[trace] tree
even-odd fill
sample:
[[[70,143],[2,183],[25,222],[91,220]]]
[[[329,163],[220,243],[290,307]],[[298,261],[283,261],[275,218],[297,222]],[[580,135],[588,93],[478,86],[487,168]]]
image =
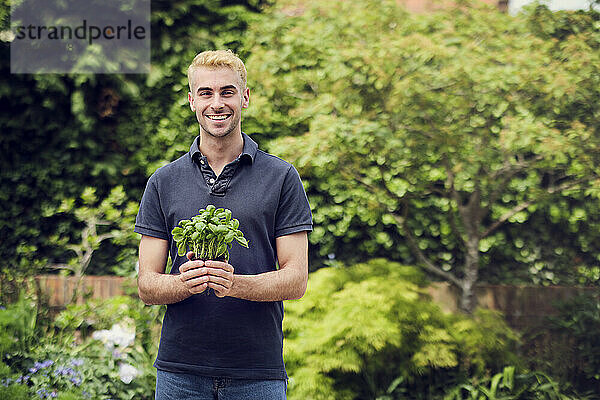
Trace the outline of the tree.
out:
[[[597,204],[599,196],[600,137],[594,117],[600,115],[598,80],[600,65],[597,34],[574,34],[556,51],[557,41],[533,35],[526,16],[513,17],[484,6],[462,2],[457,7],[426,15],[408,15],[392,1],[376,2],[368,0],[359,3],[338,2],[325,6],[309,5],[302,15],[291,16],[280,13],[278,18],[255,28],[250,46],[249,74],[260,75],[259,105],[274,105],[255,112],[276,123],[290,116],[279,130],[303,133],[273,141],[271,150],[291,160],[300,170],[310,194],[316,223],[313,244],[330,235],[342,237],[357,247],[366,230],[349,230],[350,225],[386,227],[370,234],[381,247],[394,247],[393,238],[403,238],[401,244],[424,269],[461,289],[461,307],[466,311],[474,310],[473,293],[485,256],[503,242],[505,226],[525,223],[538,207],[545,207],[561,196],[578,195]],[[586,105],[586,113],[577,112],[580,103]]]
[[[54,265],[53,267],[72,273],[77,280],[72,301],[77,299],[83,278],[92,260],[92,256],[100,247],[103,242],[110,241],[125,247],[135,247],[137,237],[131,229],[134,223],[138,205],[134,202],[126,202],[126,194],[121,186],[114,187],[107,197],[99,201],[95,193],[95,189],[91,187],[86,188],[78,199],[72,198],[64,199],[57,210],[46,210],[46,215],[50,217],[59,213],[72,213],[82,226],[80,236],[76,242],[71,242],[68,234],[51,236],[51,242],[61,248],[68,249],[71,253],[67,263]],[[124,249],[125,254],[118,257],[115,264],[136,264],[131,260],[136,258],[136,253],[130,254]],[[132,265],[119,267],[129,271],[136,270]]]

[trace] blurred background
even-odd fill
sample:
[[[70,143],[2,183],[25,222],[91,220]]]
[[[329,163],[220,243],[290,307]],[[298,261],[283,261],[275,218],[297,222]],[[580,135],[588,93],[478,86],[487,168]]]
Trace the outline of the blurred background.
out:
[[[290,379],[289,399],[589,399],[600,398],[600,6],[597,1],[511,1],[357,0],[353,1],[277,0],[222,1],[212,0],[151,1],[151,66],[149,74],[10,74],[10,1],[0,0],[0,32],[0,258],[0,399],[58,398],[63,399],[153,399],[154,361],[164,308],[144,306],[135,294],[138,235],[132,232],[138,204],[150,174],[187,151],[199,128],[187,104],[187,67],[197,52],[230,47],[246,62],[251,99],[241,126],[263,149],[293,163],[303,179],[315,220],[310,236],[310,289],[302,300],[286,302],[284,355]]]

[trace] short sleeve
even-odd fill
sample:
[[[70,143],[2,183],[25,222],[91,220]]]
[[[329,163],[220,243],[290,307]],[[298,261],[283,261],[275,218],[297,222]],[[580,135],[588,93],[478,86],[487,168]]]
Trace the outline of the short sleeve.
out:
[[[287,172],[281,192],[276,218],[275,237],[278,237],[302,231],[312,231],[312,215],[307,197],[299,175],[295,168],[292,165]]]
[[[134,228],[134,232],[144,235],[150,236],[162,239],[169,240],[168,229],[167,230],[166,220],[161,206],[159,193],[156,182],[155,175],[152,175],[148,181],[141,201]]]

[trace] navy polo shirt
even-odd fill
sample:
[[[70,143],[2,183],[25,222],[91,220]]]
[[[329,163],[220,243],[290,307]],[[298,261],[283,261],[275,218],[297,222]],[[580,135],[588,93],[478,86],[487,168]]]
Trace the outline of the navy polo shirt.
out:
[[[307,198],[298,173],[292,165],[259,149],[256,143],[242,132],[244,142],[243,153],[224,168],[218,178],[198,149],[198,136],[193,142],[189,152],[175,161],[158,169],[149,179],[141,201],[134,231],[140,234],[168,240],[173,263],[172,274],[178,274],[179,266],[187,260],[177,255],[177,249],[170,232],[182,219],[189,219],[209,204],[230,209],[234,218],[240,221],[240,228],[249,243],[249,250],[234,242],[229,261],[237,274],[257,274],[275,270],[277,261],[275,238],[297,232],[312,230],[312,218]],[[287,379],[282,356],[283,335],[282,330],[283,302],[255,302],[228,297],[220,298],[205,292],[168,306],[163,322],[158,355],[154,365],[158,369],[174,372],[190,373],[208,376],[253,379]]]

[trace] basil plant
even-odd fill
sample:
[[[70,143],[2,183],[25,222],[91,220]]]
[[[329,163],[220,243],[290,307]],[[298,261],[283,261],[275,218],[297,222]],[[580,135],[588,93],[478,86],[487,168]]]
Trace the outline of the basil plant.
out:
[[[179,256],[184,256],[187,250],[194,252],[196,259],[209,260],[220,260],[229,261],[229,250],[232,246],[234,240],[238,242],[242,247],[248,248],[248,242],[244,237],[243,233],[238,229],[239,225],[239,221],[233,217],[230,210],[222,208],[217,208],[213,205],[209,205],[204,209],[200,209],[199,214],[188,220],[179,221],[179,225],[172,230],[173,239],[177,244]]]

